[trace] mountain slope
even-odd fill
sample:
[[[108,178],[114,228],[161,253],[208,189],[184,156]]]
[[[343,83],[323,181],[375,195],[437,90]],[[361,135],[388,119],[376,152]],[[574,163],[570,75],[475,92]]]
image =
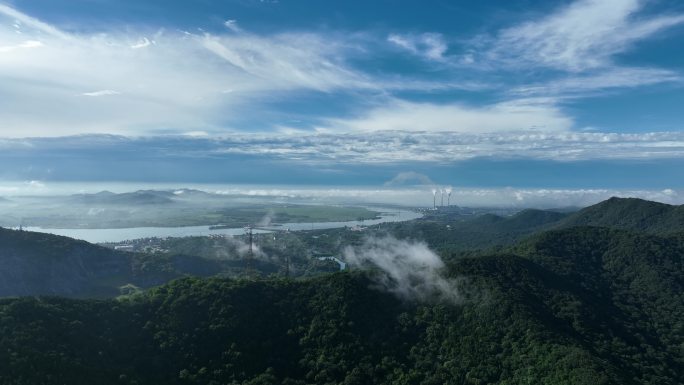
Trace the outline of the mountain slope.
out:
[[[445,214],[428,214],[421,220],[395,224],[391,227],[391,231],[401,237],[417,238],[427,241],[432,247],[445,253],[488,248],[499,248],[510,245],[532,234],[543,231],[584,226],[603,227],[649,233],[657,235],[669,235],[684,232],[684,205],[676,206],[634,198],[619,198],[615,197],[572,213],[563,213],[549,210],[527,209],[508,217],[504,217],[492,214],[479,215],[474,217],[452,216]]]
[[[119,295],[119,287],[129,284],[145,287],[158,285],[185,274],[199,275],[203,276],[216,274],[221,268],[213,261],[191,256],[153,256],[120,252],[81,241],[65,237],[42,233],[12,230],[0,228],[0,296],[53,295],[76,297],[109,297]]]
[[[217,383],[274,384],[432,384],[455,383],[482,384],[679,384],[684,376],[684,279],[682,238],[665,238],[603,228],[581,227],[538,234],[510,249],[508,254],[460,259],[449,265],[448,278],[458,279],[463,303],[403,301],[378,289],[373,273],[339,273],[314,279],[253,281],[216,279],[185,279],[154,289],[144,295],[118,301],[79,301],[56,299],[17,299],[0,301],[2,336],[0,340],[0,383],[42,383],[49,377],[53,383],[146,384],[208,384]]]
[[[77,295],[81,293],[92,293],[96,295],[113,294],[112,289],[98,285],[98,281],[107,278],[121,277],[123,281],[131,275],[131,256],[68,238],[39,233],[0,229],[0,296],[33,295],[42,294]]]
[[[562,219],[566,218],[568,214],[551,211],[532,209],[527,209],[508,217],[504,217],[492,214],[485,214],[472,217],[466,217],[458,216],[451,218],[443,216],[436,217],[429,215],[422,219],[408,222],[382,225],[391,233],[402,238],[412,238],[426,241],[429,245],[444,254],[461,251],[510,245],[531,234],[557,225]]]
[[[684,206],[676,206],[655,202],[634,198],[618,198],[614,197],[607,200],[581,210],[571,215],[566,219],[560,222],[560,227],[584,226],[585,225],[606,227],[647,232],[657,234],[669,234],[684,231]]]
[[[516,246],[513,250],[551,273],[553,278],[547,282],[557,288],[537,294],[537,299],[553,310],[554,315],[571,325],[573,333],[580,333],[602,359],[614,362],[617,367],[644,382],[660,382],[659,378],[684,378],[684,238],[666,238],[607,228],[578,227],[570,229],[546,232],[535,236]],[[616,355],[614,351],[631,351],[635,354]],[[533,292],[529,287],[525,289],[527,295]]]

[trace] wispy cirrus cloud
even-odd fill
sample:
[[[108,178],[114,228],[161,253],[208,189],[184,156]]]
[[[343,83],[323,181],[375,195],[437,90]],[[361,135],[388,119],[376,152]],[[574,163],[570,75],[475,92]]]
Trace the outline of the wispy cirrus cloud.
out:
[[[345,51],[355,49],[342,40],[334,39],[328,40],[319,35],[303,33],[293,34],[286,33],[267,37],[252,35],[234,35],[230,36],[204,35],[198,39],[201,46],[222,59],[234,69],[244,76],[243,83],[250,79],[262,89],[309,89],[326,92],[338,89],[365,89],[372,88],[381,89],[380,85],[362,73],[349,68],[344,61]]]
[[[638,87],[665,84],[673,84],[682,83],[683,77],[678,73],[672,70],[653,68],[616,68],[555,79],[544,82],[533,83],[513,88],[509,93],[517,97],[552,96],[560,98],[575,98]]]
[[[676,14],[637,16],[642,10],[647,1],[639,0],[578,0],[543,19],[526,22],[500,31],[487,55],[510,66],[538,66],[573,72],[581,72],[587,70],[612,66],[614,56],[627,50],[638,41],[646,39],[663,30],[684,23],[684,15]]]
[[[507,93],[512,97],[533,96],[555,97],[559,102],[564,99],[585,97],[623,89],[682,82],[682,75],[674,68],[668,69],[646,64],[636,67],[619,62],[619,55],[632,51],[638,43],[657,37],[668,30],[684,24],[684,13],[656,13],[646,11],[650,2],[643,0],[577,0],[555,10],[550,14],[514,24],[487,36],[482,35],[473,40],[461,57],[451,59],[456,64],[477,68],[486,73],[502,71],[518,76],[522,82]]]
[[[441,61],[445,59],[444,55],[448,49],[448,45],[442,35],[437,33],[424,33],[420,34],[390,34],[386,40],[398,47],[427,60],[437,61]]]
[[[308,93],[366,93],[366,101],[400,90],[419,90],[479,89],[483,86],[474,82],[431,80],[397,74],[369,74],[348,62],[357,55],[370,55],[366,44],[374,40],[362,34],[295,32],[278,32],[266,35],[253,34],[240,28],[235,20],[228,20],[225,25],[229,31],[212,33],[134,28],[87,32],[68,32],[3,5],[0,9],[0,41],[8,41],[0,47],[0,73],[3,77],[0,91],[14,102],[0,104],[3,127],[0,136],[55,136],[85,133],[109,133],[133,135],[203,131],[214,133],[230,131],[232,121],[247,114],[263,116],[262,109],[275,98],[287,98],[287,94]],[[441,49],[435,42],[428,51],[428,55],[438,55]],[[429,46],[431,38],[423,37]],[[87,101],[81,96],[93,96]],[[117,98],[98,98],[113,95]]]
[[[302,32],[265,35],[251,34],[239,28],[233,19],[226,25],[233,33],[193,33],[182,31],[132,29],[87,33],[66,32],[5,5],[0,5],[0,41],[7,42],[0,45],[0,73],[3,77],[0,92],[13,102],[0,104],[3,126],[0,136],[54,136],[84,133],[153,134],[161,132],[185,132],[189,129],[216,132],[230,130],[230,117],[247,113],[258,114],[262,101],[291,92],[355,92],[362,90],[381,94],[387,90],[449,88],[448,82],[430,82],[393,76],[383,77],[369,75],[346,62],[353,53],[363,49],[355,37]],[[115,91],[118,98],[92,98],[85,100],[80,96],[113,96]]]
[[[40,20],[25,14],[9,6],[0,3],[0,14],[10,18],[13,22],[10,24],[16,28],[24,25],[40,33],[47,35],[64,39],[70,39],[69,35],[51,25]]]

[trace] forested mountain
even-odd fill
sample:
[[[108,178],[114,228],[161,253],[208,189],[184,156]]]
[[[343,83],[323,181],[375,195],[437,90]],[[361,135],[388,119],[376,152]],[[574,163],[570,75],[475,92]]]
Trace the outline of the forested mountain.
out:
[[[133,254],[113,250],[65,237],[42,233],[4,229],[0,227],[0,296],[45,295],[55,295],[79,297],[109,297],[121,294],[121,290],[127,290],[126,285],[146,287],[155,286],[185,274],[202,275],[212,275],[221,270],[214,261],[192,256],[174,255],[176,256]]]
[[[378,288],[379,271],[341,273],[302,280],[245,280],[185,278],[139,295],[116,300],[70,300],[55,298],[1,300],[0,383],[15,384],[64,383],[133,384],[342,384],[394,383],[399,384],[681,384],[684,377],[684,238],[664,237],[596,227],[581,227],[540,233],[496,255],[457,259],[449,262],[445,278],[456,283],[461,301],[401,299]]]
[[[385,225],[385,230],[399,237],[424,240],[432,247],[444,253],[509,245],[529,235],[555,226],[569,214],[559,212],[534,209],[527,209],[508,217],[491,214],[471,216],[451,215],[439,213],[427,213],[425,217],[419,220]]]
[[[391,225],[389,231],[402,237],[412,237],[426,240],[431,246],[444,253],[459,252],[466,250],[489,249],[501,249],[536,233],[547,230],[587,226],[605,227],[643,232],[659,235],[666,235],[684,232],[684,206],[676,206],[634,198],[613,198],[571,213],[549,210],[527,209],[510,216],[502,216],[491,214],[466,216],[446,210],[426,213],[425,217],[419,220]]]
[[[607,200],[581,210],[571,215],[561,222],[561,226],[568,227],[586,225],[607,227],[647,232],[657,234],[670,234],[678,232],[684,232],[684,205],[676,206],[634,198],[613,198]]]

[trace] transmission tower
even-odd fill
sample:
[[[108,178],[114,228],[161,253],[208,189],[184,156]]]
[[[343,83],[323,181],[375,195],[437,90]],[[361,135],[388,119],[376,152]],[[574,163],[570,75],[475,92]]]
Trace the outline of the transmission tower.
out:
[[[245,228],[245,230],[248,235],[249,248],[246,260],[246,272],[249,276],[252,272],[252,262],[254,254],[253,253],[253,227],[250,225]]]

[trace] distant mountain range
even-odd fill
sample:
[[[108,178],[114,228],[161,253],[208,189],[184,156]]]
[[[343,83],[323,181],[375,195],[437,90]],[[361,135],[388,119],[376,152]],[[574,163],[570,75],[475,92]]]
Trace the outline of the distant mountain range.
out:
[[[221,196],[194,189],[178,189],[174,190],[140,190],[133,192],[119,193],[115,193],[108,191],[103,191],[96,193],[78,194],[70,195],[66,200],[70,202],[89,205],[96,204],[127,205],[169,204],[178,201],[182,201],[193,198],[221,198]]]

